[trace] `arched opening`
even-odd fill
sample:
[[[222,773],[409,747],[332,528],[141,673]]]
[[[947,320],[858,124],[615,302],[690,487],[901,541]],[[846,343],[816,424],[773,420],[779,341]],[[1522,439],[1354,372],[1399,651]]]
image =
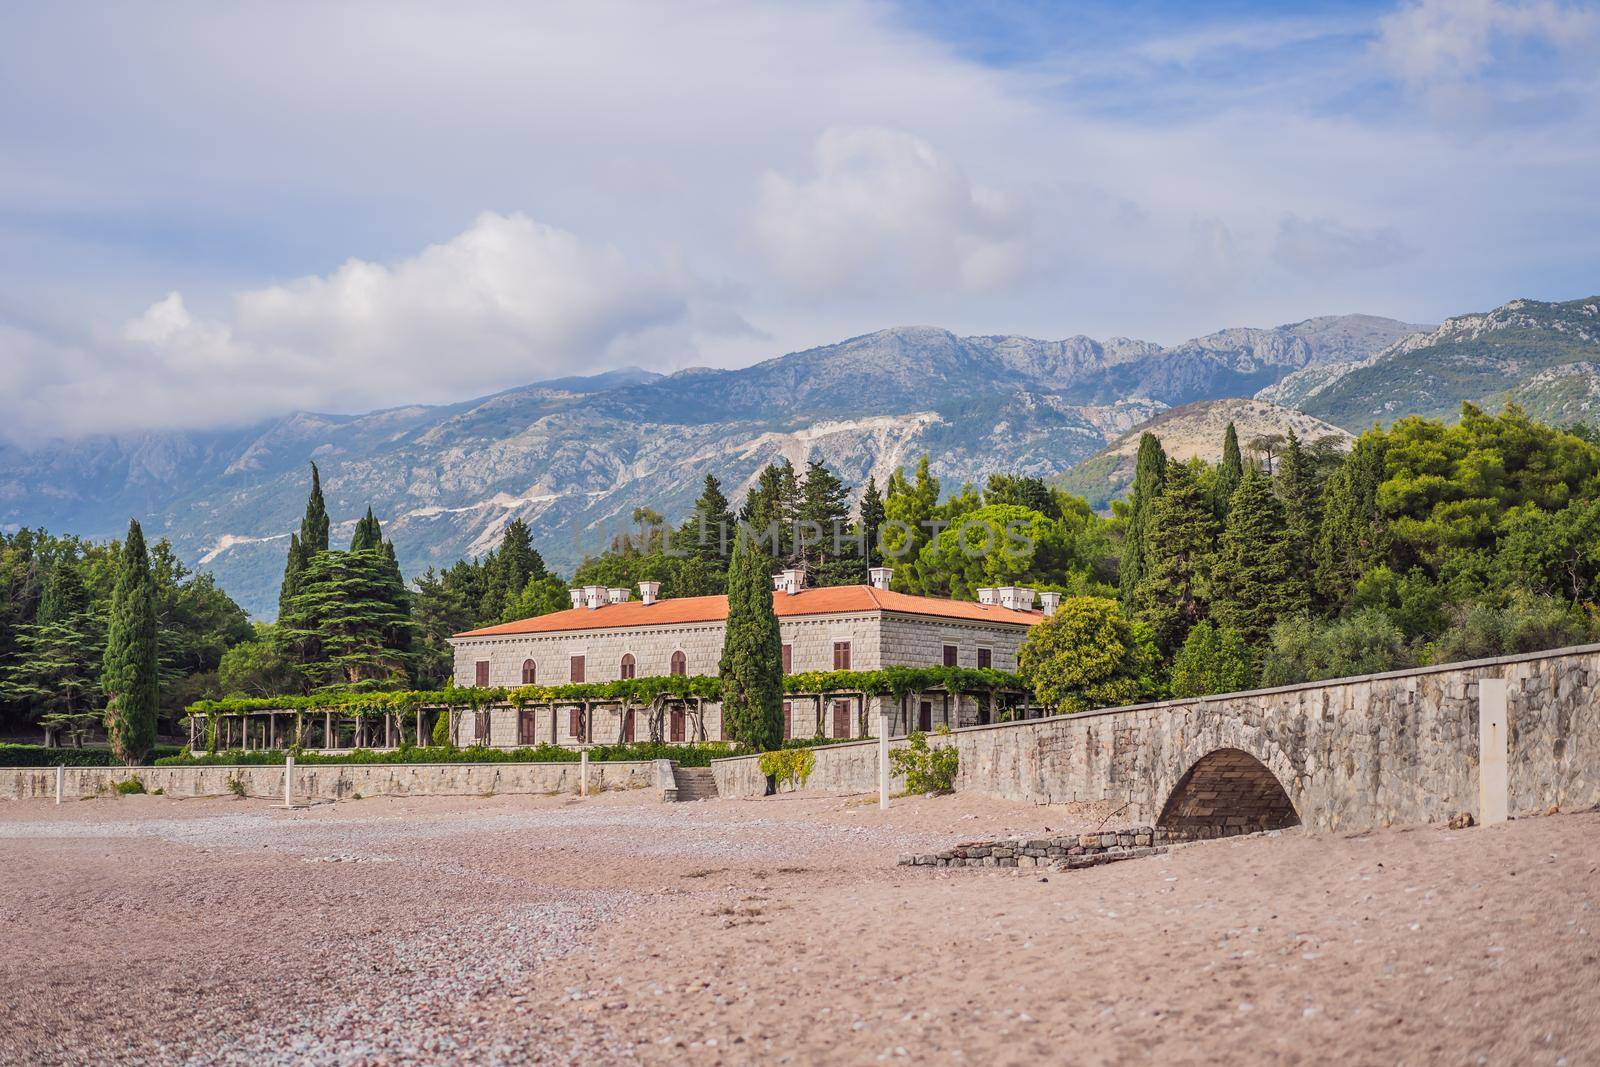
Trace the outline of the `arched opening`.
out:
[[[633,679],[635,676],[635,657],[630,653],[625,653],[621,660],[619,668],[619,677],[622,679]]]
[[[527,685],[535,684],[536,680],[536,665],[534,660],[530,659],[523,660],[521,672],[522,684]]]
[[[1233,748],[1215,750],[1201,758],[1183,775],[1167,799],[1156,828],[1195,837],[1218,837],[1295,826],[1300,821],[1285,790],[1270,769],[1249,753]]]
[[[670,660],[670,673],[674,676],[686,676],[686,658],[685,653],[681,651],[674,651]]]

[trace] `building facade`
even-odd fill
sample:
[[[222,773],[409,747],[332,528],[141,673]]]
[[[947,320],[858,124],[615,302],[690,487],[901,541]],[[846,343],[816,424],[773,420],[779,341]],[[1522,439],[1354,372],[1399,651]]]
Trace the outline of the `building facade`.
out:
[[[453,637],[455,685],[484,687],[604,682],[630,677],[717,675],[724,638],[728,599],[722,596],[659,599],[655,583],[641,583],[641,599],[629,600],[627,590],[592,587],[572,590],[572,609],[459,634]],[[982,591],[980,602],[913,596],[888,589],[889,571],[875,568],[872,585],[808,588],[800,571],[787,571],[775,576],[774,609],[778,619],[786,674],[908,666],[990,667],[1014,673],[1021,640],[1056,602],[1046,593],[1043,611],[1033,607],[1033,590],[1010,588]],[[589,721],[576,708],[495,709],[464,718],[455,728],[456,743],[497,745],[612,743],[649,737],[648,711],[601,708]],[[862,697],[786,700],[786,737],[856,737],[879,710],[876,700]],[[975,723],[984,712],[975,698],[940,693],[913,695],[904,727],[926,729]],[[722,740],[720,707],[708,700],[669,711],[661,735],[668,741]]]

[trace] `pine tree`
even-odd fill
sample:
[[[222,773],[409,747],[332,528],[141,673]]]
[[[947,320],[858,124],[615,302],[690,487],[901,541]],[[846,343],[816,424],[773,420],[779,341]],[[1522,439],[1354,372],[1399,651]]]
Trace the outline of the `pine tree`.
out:
[[[883,557],[879,540],[879,532],[885,518],[885,508],[883,499],[875,483],[875,479],[869,475],[860,501],[858,523],[861,539],[867,550],[867,566],[878,567],[883,565]]]
[[[778,563],[786,565],[793,561],[794,531],[798,501],[798,480],[791,463],[785,459],[763,469],[747,496],[739,516],[740,523],[752,532],[760,544]]]
[[[780,745],[782,732],[782,673],[780,632],[772,603],[771,560],[760,548],[746,529],[739,532],[728,571],[728,610],[720,672],[723,694],[722,705],[723,735],[753,751],[764,751]]]
[[[1272,627],[1279,621],[1307,610],[1309,599],[1304,570],[1296,565],[1282,504],[1273,491],[1269,479],[1252,467],[1246,471],[1230,502],[1228,518],[1220,541],[1210,611],[1217,623],[1236,632],[1251,645],[1266,644]]]
[[[1138,618],[1150,625],[1163,652],[1169,655],[1181,646],[1190,628],[1205,616],[1218,530],[1210,500],[1192,468],[1184,464],[1171,464],[1167,465],[1162,492],[1150,509],[1144,547],[1149,567],[1141,577],[1134,597]]]
[[[688,518],[677,532],[674,548],[687,560],[697,560],[709,565],[719,578],[714,584],[720,586],[726,573],[728,554],[735,531],[736,520],[718,479],[709,473],[705,479],[703,489]],[[696,568],[697,576],[702,569]]]
[[[865,579],[862,555],[851,541],[849,529],[849,488],[818,459],[808,463],[796,511],[797,528],[795,562],[809,571],[811,584],[823,586],[861,583]]]
[[[117,757],[132,766],[147,756],[155,741],[159,700],[159,648],[155,595],[144,538],[137,520],[132,520],[118,560],[101,679],[106,701],[105,721],[110,744]]]
[[[1126,609],[1133,605],[1136,590],[1148,566],[1147,529],[1154,503],[1162,494],[1167,466],[1167,458],[1158,437],[1146,431],[1140,438],[1134,480],[1131,488],[1120,570],[1120,599]]]
[[[75,562],[69,559],[56,563],[46,575],[34,623],[21,627],[15,637],[15,660],[0,671],[0,701],[14,701],[28,705],[40,712],[39,723],[48,731],[64,733],[78,744],[100,718],[96,705],[104,639]]]
[[[914,477],[908,478],[901,468],[891,475],[884,499],[884,522],[880,529],[881,539],[880,555],[883,561],[894,568],[893,588],[912,593],[925,592],[917,558],[932,538],[939,505],[940,480],[931,474],[928,455],[920,458]]]
[[[1244,467],[1235,424],[1230,421],[1225,429],[1222,457],[1216,473],[1214,509],[1220,523],[1226,521],[1233,494],[1243,478]]]
[[[320,484],[320,474],[314,461],[311,465],[312,486],[299,533],[292,533],[279,598],[279,617],[284,617],[290,603],[300,590],[300,577],[308,560],[319,551],[326,551],[329,546],[330,524]]]
[[[1327,604],[1341,604],[1348,599],[1358,579],[1368,570],[1389,557],[1389,534],[1377,501],[1378,488],[1386,478],[1386,445],[1381,434],[1369,433],[1358,439],[1352,451],[1330,476],[1323,495],[1323,514],[1316,547],[1314,587]]]
[[[1278,495],[1283,505],[1286,530],[1295,573],[1304,586],[1309,604],[1317,538],[1321,523],[1320,489],[1313,461],[1291,428],[1276,477]]]
[[[532,545],[531,531],[524,519],[516,518],[507,525],[500,544],[484,565],[484,590],[480,611],[482,624],[491,624],[503,620],[511,604],[519,598],[530,579],[544,577],[547,573],[543,559]]]

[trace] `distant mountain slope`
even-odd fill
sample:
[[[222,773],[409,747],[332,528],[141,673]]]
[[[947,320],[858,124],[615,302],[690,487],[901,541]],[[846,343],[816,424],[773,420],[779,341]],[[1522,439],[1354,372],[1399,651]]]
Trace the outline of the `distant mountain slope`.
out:
[[[1105,509],[1111,500],[1126,494],[1134,478],[1140,439],[1146,431],[1158,436],[1168,457],[1182,462],[1197,457],[1213,464],[1220,459],[1226,426],[1233,422],[1241,444],[1246,450],[1254,438],[1292,431],[1306,443],[1329,437],[1346,447],[1353,439],[1348,432],[1305,414],[1257,399],[1236,398],[1193,403],[1168,411],[1131,430],[1106,447],[1060,476],[1054,484],[1089,501],[1096,509]]]
[[[1410,414],[1450,418],[1458,413],[1462,401],[1493,402],[1545,371],[1600,360],[1600,296],[1560,303],[1518,299],[1489,312],[1451,318],[1433,332],[1406,337],[1371,358],[1318,372],[1301,372],[1259,393],[1264,398],[1295,404],[1309,413],[1354,431]],[[1544,416],[1559,423],[1579,418],[1582,404],[1572,408],[1553,402],[1563,390],[1545,391]],[[1570,394],[1575,403],[1586,395],[1581,388]]]
[[[1392,320],[1345,315],[1267,329],[1226,330],[1169,349],[1127,338],[1044,340],[1012,336],[963,337],[932,327],[893,328],[733,370],[690,369],[666,377],[636,370],[538,383],[459,404],[405,407],[356,416],[298,413],[245,429],[199,433],[150,433],[59,442],[29,449],[0,445],[0,526],[37,525],[99,537],[116,535],[137,514],[151,536],[169,536],[185,561],[205,564],[253,614],[272,614],[288,535],[304,507],[308,460],[318,461],[339,540],[370,503],[396,541],[407,575],[489,549],[513,517],[527,519],[548,562],[564,571],[603,546],[641,504],[675,519],[688,509],[707,473],[716,474],[736,501],[763,465],[780,457],[824,459],[855,487],[927,452],[951,489],[1001,470],[1052,477],[1168,407],[1252,391],[1308,365],[1369,356],[1415,328]]]

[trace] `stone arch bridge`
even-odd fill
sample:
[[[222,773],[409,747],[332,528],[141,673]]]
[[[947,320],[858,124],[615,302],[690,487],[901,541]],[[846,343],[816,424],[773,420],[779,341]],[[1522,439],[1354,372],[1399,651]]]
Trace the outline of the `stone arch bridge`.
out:
[[[951,738],[961,755],[957,789],[1040,803],[1094,803],[1113,806],[1118,824],[1151,824],[1205,835],[1302,823],[1318,830],[1344,830],[1443,820],[1465,810],[1482,819],[1479,809],[1479,682],[1486,678],[1506,681],[1505,733],[1507,807],[1511,814],[1600,805],[1600,644],[1513,657],[957,730]],[[808,789],[865,792],[877,788],[876,743],[819,747]],[[759,793],[766,785],[751,759],[729,759],[713,765],[723,796]]]

